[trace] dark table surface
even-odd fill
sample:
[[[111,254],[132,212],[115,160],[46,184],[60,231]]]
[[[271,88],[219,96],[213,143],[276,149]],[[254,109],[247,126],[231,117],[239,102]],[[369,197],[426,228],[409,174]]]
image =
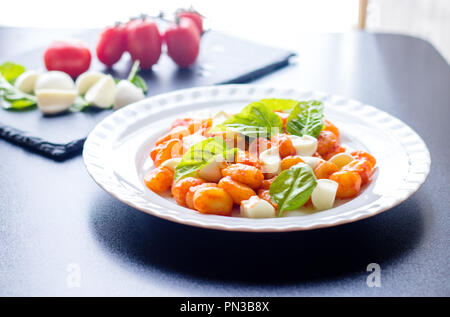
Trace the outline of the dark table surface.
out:
[[[450,178],[450,147],[448,123],[450,116],[450,66],[427,41],[399,35],[360,33],[344,34],[298,38],[299,58],[296,64],[256,81],[261,84],[320,90],[343,95],[377,106],[406,122],[422,136],[429,148],[432,160],[430,176],[420,190],[404,203],[375,217],[337,227],[304,232],[259,234],[224,232],[190,227],[165,221],[140,212],[116,200],[100,189],[89,177],[80,157],[58,163],[33,154],[0,140],[0,295],[15,296],[78,295],[213,296],[248,296],[351,295],[378,296],[428,295],[449,296]],[[378,263],[381,268],[381,288],[371,288],[366,285],[368,263]],[[17,47],[29,42],[25,31],[21,43],[13,36],[0,37],[0,47],[20,51]]]

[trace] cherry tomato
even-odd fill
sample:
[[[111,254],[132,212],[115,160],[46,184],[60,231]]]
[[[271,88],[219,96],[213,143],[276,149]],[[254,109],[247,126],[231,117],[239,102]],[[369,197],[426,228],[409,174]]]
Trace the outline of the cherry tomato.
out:
[[[176,17],[180,19],[182,17],[191,19],[195,24],[198,30],[200,35],[203,33],[203,16],[194,10],[189,10],[181,9],[176,12]]]
[[[185,68],[192,66],[197,59],[199,53],[200,43],[200,35],[195,24],[192,19],[182,17],[179,20],[178,24],[171,25],[166,31],[164,37],[167,47],[168,56],[180,67]]]
[[[47,48],[44,54],[44,60],[46,68],[50,71],[55,70],[64,72],[74,78],[89,69],[91,61],[91,54],[89,48],[81,42],[77,41],[55,41]]]
[[[128,23],[126,27],[127,49],[134,61],[139,60],[141,69],[149,69],[158,62],[162,49],[162,38],[156,23],[154,21],[145,19],[137,19]]]
[[[108,67],[112,66],[119,61],[123,54],[126,50],[127,46],[126,30],[123,25],[118,25],[114,26],[108,27],[101,33],[96,49],[96,53],[99,60]]]

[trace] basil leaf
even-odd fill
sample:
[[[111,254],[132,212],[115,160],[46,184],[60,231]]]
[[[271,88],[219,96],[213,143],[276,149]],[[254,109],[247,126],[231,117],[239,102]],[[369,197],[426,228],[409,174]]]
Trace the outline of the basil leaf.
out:
[[[140,64],[139,60],[138,60],[134,62],[127,79],[129,81],[137,87],[141,89],[145,95],[148,89],[147,85],[145,81],[141,76],[137,75],[137,74],[140,69]]]
[[[227,129],[240,133],[246,136],[255,138],[260,137],[264,137],[268,138],[281,132],[283,128],[283,123],[280,117],[276,114],[267,106],[261,102],[253,102],[245,107],[241,112],[231,117],[218,126],[218,128]]]
[[[3,108],[9,110],[22,110],[30,108],[35,106],[37,101],[35,96],[23,93],[19,90],[13,86],[0,74],[0,103]]]
[[[300,163],[280,173],[273,182],[270,187],[269,191],[271,198],[278,206],[278,216],[281,216],[284,211],[294,210],[304,205],[308,200],[317,184],[316,178],[311,167],[304,163]]]
[[[137,75],[131,80],[131,83],[135,85],[137,87],[141,89],[144,94],[146,93],[148,89],[147,85],[145,81],[141,76]]]
[[[74,112],[80,112],[90,106],[89,102],[82,96],[78,95],[69,109],[69,111]]]
[[[275,98],[271,99],[263,99],[259,101],[263,103],[267,106],[272,110],[275,111],[279,111],[288,112],[292,110],[299,102],[299,101],[291,99],[280,99]]]
[[[182,178],[196,175],[197,171],[209,163],[216,159],[219,154],[226,160],[233,158],[235,153],[236,149],[227,149],[225,141],[215,138],[209,138],[193,145],[183,156],[181,161],[175,169],[174,181],[176,181]]]
[[[13,83],[17,77],[19,77],[24,71],[25,73],[25,67],[21,66],[23,65],[15,64],[10,62],[6,62],[1,65],[0,66],[0,73],[4,78],[4,79],[10,83]]]
[[[319,135],[323,127],[323,105],[321,101],[312,100],[308,101],[299,102],[294,108],[291,112],[287,120],[286,125],[286,131],[291,134],[301,136],[305,135],[309,135],[315,137]]]

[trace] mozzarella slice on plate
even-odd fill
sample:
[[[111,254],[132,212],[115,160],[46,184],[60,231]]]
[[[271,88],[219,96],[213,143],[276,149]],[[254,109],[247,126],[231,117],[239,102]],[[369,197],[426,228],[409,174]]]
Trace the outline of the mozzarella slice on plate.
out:
[[[207,138],[202,135],[197,133],[193,133],[195,134],[185,136],[182,140],[183,144],[183,147],[187,150],[189,150],[191,146],[206,139]]]
[[[217,156],[214,160],[205,165],[202,169],[199,170],[198,175],[200,177],[205,180],[209,182],[215,182],[215,183],[219,182],[222,177],[221,172],[221,170],[227,166],[225,161],[224,161],[223,157],[219,156]]]
[[[338,183],[334,181],[326,179],[317,179],[317,185],[314,189],[311,195],[311,199],[313,204],[316,209],[320,210],[324,210],[332,208],[334,204],[336,194],[338,187]]]
[[[303,156],[309,156],[313,155],[316,152],[317,148],[317,139],[311,136],[307,135],[305,135],[301,137],[294,135],[288,135],[292,142],[294,147],[295,147],[297,153],[295,154]]]
[[[273,147],[271,148],[266,150],[260,153],[259,158],[262,164],[262,172],[265,173],[273,174],[278,173],[281,169],[281,159],[279,153],[279,148],[277,147]]]
[[[174,171],[177,165],[181,162],[181,158],[172,158],[163,162],[160,166],[161,167],[166,167],[171,170]]]
[[[318,157],[308,156],[300,156],[303,161],[307,164],[313,169],[321,162],[324,161],[324,160]]]
[[[249,218],[271,218],[276,216],[276,212],[274,207],[267,201],[262,199],[257,196],[253,196],[246,200],[241,202],[241,206],[240,211],[241,216]]]

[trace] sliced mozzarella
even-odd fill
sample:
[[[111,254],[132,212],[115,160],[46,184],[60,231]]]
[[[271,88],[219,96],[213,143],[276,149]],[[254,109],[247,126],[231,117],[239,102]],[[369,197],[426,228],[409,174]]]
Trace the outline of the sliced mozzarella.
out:
[[[181,158],[172,158],[163,162],[160,166],[161,167],[165,167],[173,171],[174,171],[177,165],[181,162]]]
[[[313,169],[321,162],[324,161],[324,160],[318,157],[308,156],[300,156],[303,161],[307,164]]]
[[[15,80],[14,87],[25,93],[29,94],[33,93],[35,88],[36,82],[39,76],[39,73],[35,71],[27,71],[23,73]]]
[[[194,133],[194,134],[183,137],[183,147],[188,150],[193,145],[206,139],[207,138],[202,135],[197,133]]]
[[[329,159],[329,161],[330,161],[337,165],[340,170],[341,168],[349,163],[355,159],[349,154],[347,153],[338,153]]]
[[[334,181],[327,179],[317,179],[317,185],[314,189],[311,195],[311,199],[313,204],[316,209],[320,210],[324,210],[332,208],[334,204],[337,188],[338,190],[338,183]]]
[[[115,89],[115,83],[113,77],[110,75],[106,75],[98,81],[86,92],[85,97],[86,101],[91,104],[98,107],[103,108],[108,108],[112,105],[114,101]]]
[[[296,154],[299,155],[306,156],[310,156],[314,154],[316,152],[317,148],[317,139],[311,136],[307,135],[305,135],[301,137],[294,135],[288,135],[288,136],[291,140],[296,150]]]
[[[105,76],[103,73],[97,72],[85,72],[78,77],[75,82],[76,87],[80,95],[84,95],[95,83]]]
[[[144,99],[145,96],[141,89],[137,87],[128,80],[121,80],[117,85],[115,93],[114,102],[114,110],[130,104]]]
[[[69,90],[47,89],[40,89],[36,92],[37,102],[38,107],[43,113],[50,114],[55,114],[67,110],[72,104],[77,96],[77,90]]]
[[[205,180],[209,182],[215,182],[215,183],[219,182],[222,177],[221,172],[221,170],[227,166],[222,156],[217,156],[214,160],[205,165],[202,169],[199,170],[198,175],[200,177]]]
[[[262,172],[265,173],[274,174],[278,173],[281,169],[281,159],[279,153],[279,148],[277,147],[273,147],[271,148],[266,150],[260,153],[259,158],[262,164]]]
[[[241,206],[240,211],[241,216],[251,218],[270,218],[276,216],[276,212],[274,207],[267,201],[262,199],[257,196],[253,196],[246,200],[241,202]]]
[[[34,90],[36,94],[36,92],[41,89],[48,89],[69,90],[75,90],[75,85],[71,77],[67,74],[63,72],[59,71],[50,71],[39,75],[36,81]]]

